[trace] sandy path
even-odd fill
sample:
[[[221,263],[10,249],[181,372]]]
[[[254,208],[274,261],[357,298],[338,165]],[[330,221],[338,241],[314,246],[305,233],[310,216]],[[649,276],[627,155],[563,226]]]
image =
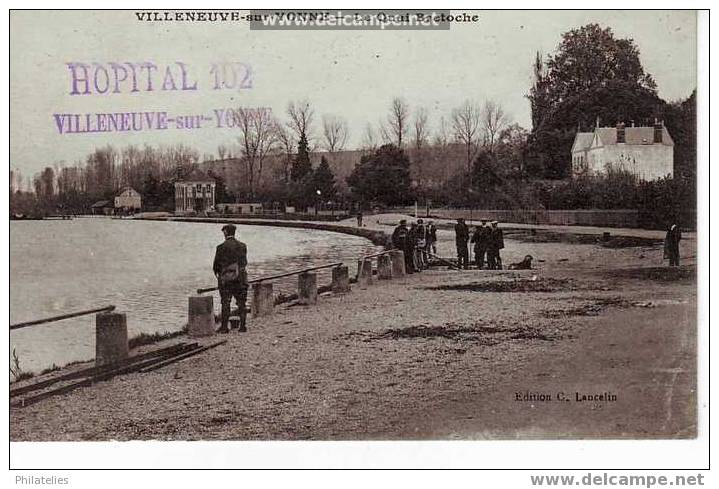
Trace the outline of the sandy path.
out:
[[[694,305],[697,290],[691,272],[679,275],[678,280],[648,279],[637,272],[659,265],[655,249],[635,248],[612,250],[592,245],[564,245],[568,261],[547,260],[537,272],[430,271],[338,296],[325,296],[314,306],[279,307],[273,317],[251,322],[249,334],[230,334],[226,345],[152,373],[127,375],[11,412],[11,440],[204,439],[367,439],[390,438],[637,437],[691,436],[695,431]],[[514,401],[516,391],[555,392],[560,389],[570,394],[608,389],[619,396],[612,404],[556,402],[536,404]],[[522,254],[525,246],[547,257],[556,253],[556,245],[512,242],[508,254]],[[516,281],[526,292],[496,292],[496,282]],[[653,300],[657,307],[637,308],[630,303]]]

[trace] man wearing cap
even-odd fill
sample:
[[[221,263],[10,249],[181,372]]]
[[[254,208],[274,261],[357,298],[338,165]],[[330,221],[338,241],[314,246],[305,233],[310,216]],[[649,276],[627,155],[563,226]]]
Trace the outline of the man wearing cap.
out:
[[[245,308],[248,287],[246,270],[247,260],[247,249],[244,243],[235,239],[236,227],[232,224],[227,224],[221,228],[226,239],[223,243],[217,246],[213,266],[214,273],[218,280],[221,304],[221,326],[218,332],[225,333],[229,332],[228,325],[232,297],[236,300],[240,316],[240,332],[246,332],[246,312]]]
[[[406,220],[403,218],[393,232],[392,237],[392,241],[393,247],[404,252],[404,257],[406,273],[413,273],[414,271],[413,248],[411,242]]]
[[[492,221],[488,242],[487,253],[488,269],[502,269],[502,265],[500,253],[500,250],[504,248],[503,234],[501,228],[498,227],[498,221]]]
[[[475,262],[478,269],[483,269],[485,262],[485,256],[489,239],[490,230],[486,225],[487,220],[483,219],[481,221],[481,225],[476,227],[473,235],[471,241],[474,245]]]
[[[469,253],[468,248],[469,234],[469,230],[463,218],[458,218],[455,227],[455,233],[458,269],[469,269]]]

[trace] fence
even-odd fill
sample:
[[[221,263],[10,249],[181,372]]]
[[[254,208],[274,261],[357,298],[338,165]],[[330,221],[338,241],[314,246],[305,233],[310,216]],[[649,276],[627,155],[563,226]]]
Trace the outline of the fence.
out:
[[[460,209],[430,209],[430,215],[441,218],[454,219],[461,217],[466,219],[475,220],[483,219],[524,224],[593,226],[607,227],[634,228],[639,227],[639,211],[631,209],[627,210],[532,210],[522,209],[500,210]],[[420,215],[424,213],[420,209]]]

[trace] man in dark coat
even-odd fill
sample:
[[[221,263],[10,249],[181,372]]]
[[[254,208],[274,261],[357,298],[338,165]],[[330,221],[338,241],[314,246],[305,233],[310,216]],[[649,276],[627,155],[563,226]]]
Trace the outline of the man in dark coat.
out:
[[[487,253],[488,268],[493,270],[502,269],[502,265],[500,253],[500,250],[504,248],[503,234],[501,228],[498,227],[498,221],[492,221],[488,242]]]
[[[469,269],[469,259],[468,242],[470,238],[469,234],[469,230],[463,218],[458,218],[455,227],[455,236],[456,242],[458,269]]]
[[[414,273],[413,249],[406,220],[403,218],[393,232],[392,237],[392,243],[394,248],[403,251],[404,255],[406,273]]]
[[[427,238],[426,249],[428,253],[437,254],[436,244],[437,240],[437,228],[433,221],[429,221],[427,228]]]
[[[223,243],[217,246],[213,266],[214,273],[218,280],[221,304],[221,322],[220,333],[227,333],[232,297],[236,300],[240,315],[240,332],[246,332],[246,304],[248,284],[246,271],[247,259],[247,249],[244,243],[235,239],[236,227],[230,223],[221,228],[226,239]]]
[[[681,232],[676,224],[673,224],[667,232],[664,247],[664,258],[669,260],[669,266],[679,266],[679,243],[681,239]]]
[[[485,255],[487,251],[490,230],[486,225],[486,220],[483,219],[480,226],[477,226],[471,240],[474,245],[475,262],[478,269],[484,269]]]

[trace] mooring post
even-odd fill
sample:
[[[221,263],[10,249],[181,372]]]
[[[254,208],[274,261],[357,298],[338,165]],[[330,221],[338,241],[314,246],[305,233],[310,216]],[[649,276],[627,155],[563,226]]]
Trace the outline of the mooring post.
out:
[[[317,284],[317,277],[316,273],[305,272],[298,275],[298,295],[299,303],[303,305],[316,304],[318,295]]]
[[[397,278],[402,277],[406,275],[405,262],[404,255],[403,251],[399,250],[393,250],[388,254],[390,254],[392,267],[392,277]]]
[[[348,267],[344,265],[340,265],[332,269],[332,291],[337,294],[346,293],[351,291],[349,280],[349,271]]]
[[[252,313],[254,317],[267,316],[272,315],[274,306],[273,283],[266,281],[254,283],[252,286]]]
[[[358,261],[357,284],[362,287],[371,286],[373,282],[372,271],[372,263],[371,259],[360,259]]]
[[[104,312],[96,315],[96,348],[95,367],[116,364],[128,358],[129,350],[126,314],[113,312]]]
[[[390,280],[393,276],[392,271],[393,265],[392,260],[389,254],[383,254],[378,257],[378,276],[379,280]]]
[[[190,296],[188,306],[188,336],[194,337],[205,336],[209,336],[215,334],[215,326],[213,296]]]

